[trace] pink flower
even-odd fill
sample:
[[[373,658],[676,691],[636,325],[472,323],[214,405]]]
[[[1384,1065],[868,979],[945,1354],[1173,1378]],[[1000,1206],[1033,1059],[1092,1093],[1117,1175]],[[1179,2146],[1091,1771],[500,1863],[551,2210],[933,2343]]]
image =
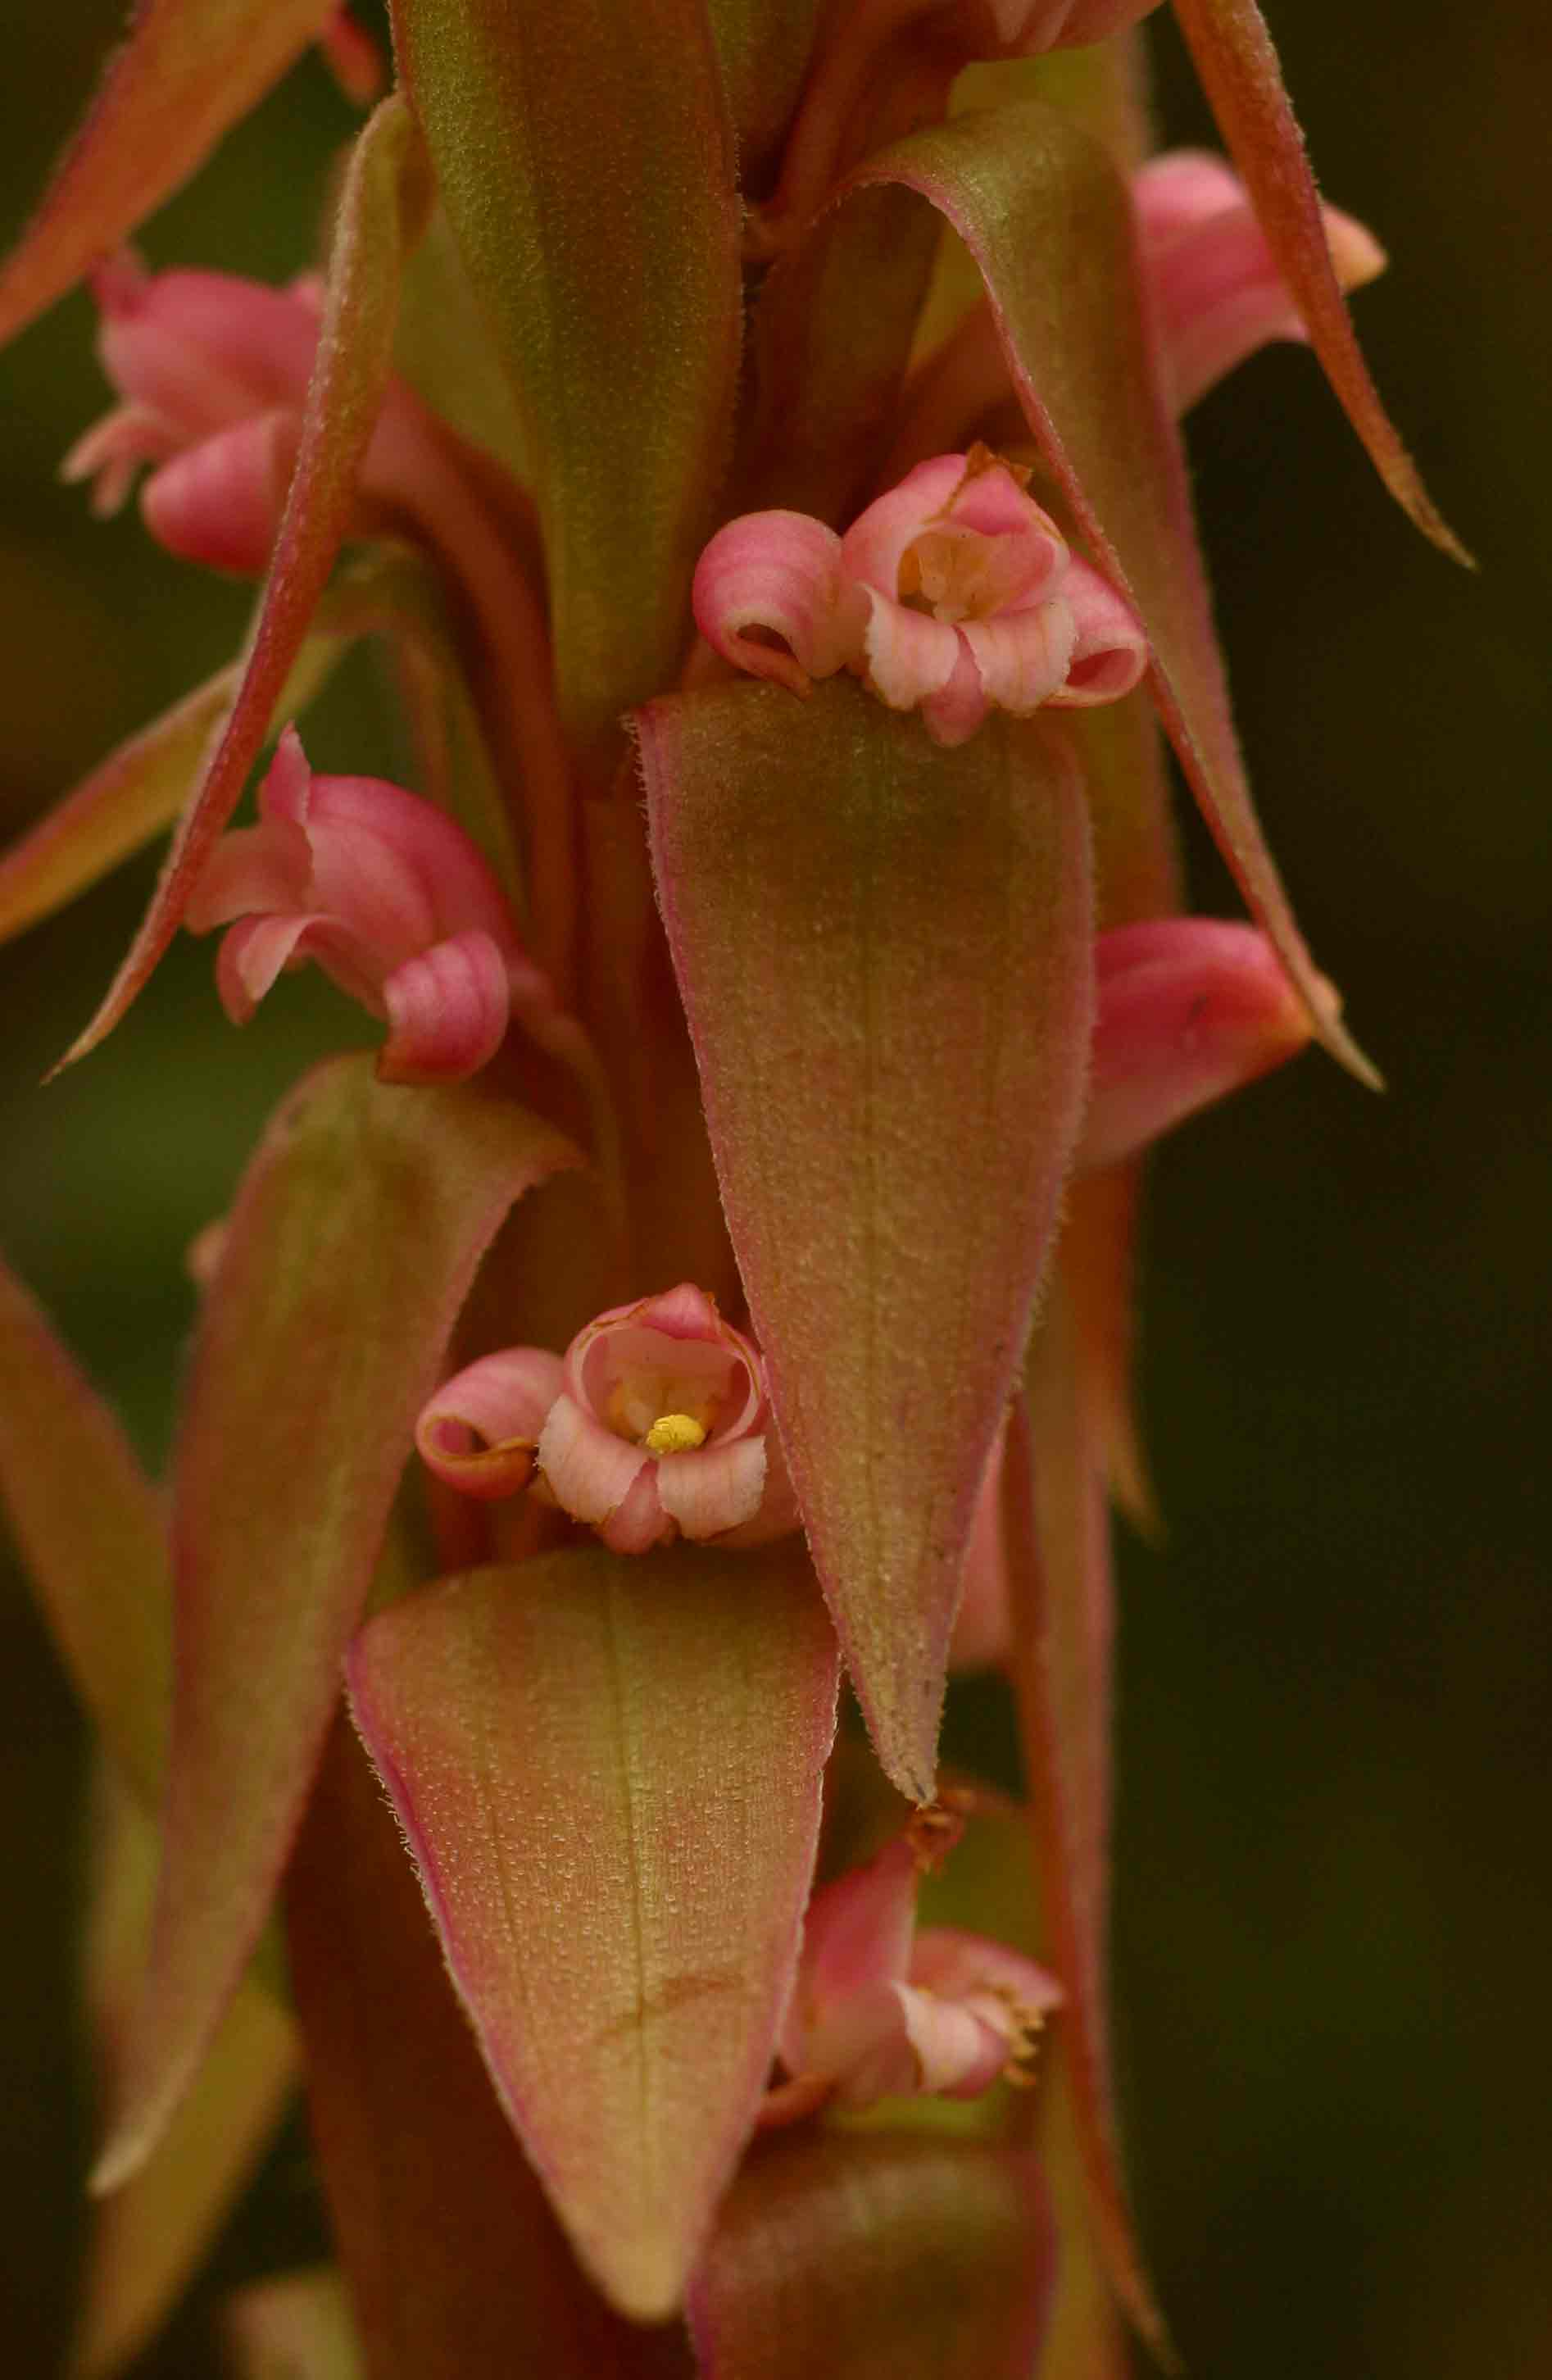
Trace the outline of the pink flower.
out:
[[[753,1546],[794,1530],[799,1518],[774,1428],[760,1355],[748,1338],[723,1321],[709,1295],[688,1284],[598,1316],[573,1340],[563,1359],[538,1349],[505,1350],[479,1360],[451,1379],[423,1411],[416,1433],[420,1454],[439,1478],[467,1494],[490,1498],[510,1494],[526,1485],[537,1461],[540,1492],[619,1552],[640,1553],[677,1536]]]
[[[886,2096],[930,2095],[964,2099],[979,2096],[1002,2079],[1028,2081],[1044,2018],[1063,1998],[1060,1986],[1043,1968],[1004,1946],[953,1928],[915,1929],[916,1897],[921,1870],[958,1838],[959,1822],[952,1821],[925,1846],[921,1818],[887,1846],[868,1865],[841,1876],[817,1893],[810,1905],[797,1981],[777,2047],[789,2079],[769,2094],[762,2119],[766,2124],[787,2122],[829,2100],[861,2107]]]
[[[1025,492],[1026,473],[978,447],[926,460],[863,512],[843,538],[808,516],[782,510],[745,516],[726,525],[702,552],[694,581],[695,617],[712,648],[734,665],[806,694],[811,679],[851,668],[890,708],[921,710],[929,733],[944,746],[964,742],[995,706],[1025,717],[1045,704],[1085,706],[1117,699],[1136,686],[1147,662],[1146,639],[1130,609],[1090,565],[1072,555],[1057,526]]]
[[[1152,294],[1169,393],[1178,411],[1185,411],[1237,365],[1273,340],[1304,341],[1309,334],[1239,178],[1224,160],[1207,152],[1178,151],[1155,158],[1138,171],[1132,183],[1146,275]],[[1360,286],[1385,270],[1386,254],[1364,225],[1328,205],[1322,216],[1337,279],[1345,291]]]
[[[141,499],[152,532],[175,552],[224,567],[255,571],[263,568],[295,455],[299,415],[311,370],[319,330],[319,290],[310,279],[285,290],[212,273],[176,271],[152,275],[127,249],[97,267],[91,284],[102,315],[98,351],[105,372],[123,401],[76,442],[60,468],[66,480],[91,480],[93,509],[105,516],[123,505],[141,465],[156,467]]]
[[[523,952],[502,892],[483,858],[461,829],[434,805],[382,780],[351,776],[314,776],[294,727],[286,729],[260,793],[260,825],[227,833],[218,845],[189,905],[185,922],[197,933],[228,924],[216,970],[223,1004],[235,1024],[247,1023],[281,972],[313,959],[349,994],[390,1025],[378,1070],[384,1080],[407,1083],[455,1080],[472,1075],[496,1054],[514,1013],[544,1020],[554,1002],[548,982]]]

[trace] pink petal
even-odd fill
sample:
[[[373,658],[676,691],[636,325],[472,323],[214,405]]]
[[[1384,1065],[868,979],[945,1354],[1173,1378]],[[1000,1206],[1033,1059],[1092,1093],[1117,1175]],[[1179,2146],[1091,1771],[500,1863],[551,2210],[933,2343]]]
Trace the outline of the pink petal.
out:
[[[983,2015],[961,2002],[908,1985],[896,1986],[907,2042],[917,2070],[914,2089],[925,2095],[967,2099],[981,2096],[1000,2079],[1008,2062],[1009,2044],[1005,2035]]]
[[[835,2009],[869,1985],[903,1982],[909,1972],[919,1873],[910,1840],[901,1835],[866,1865],[835,1878],[815,1894],[808,1909],[797,1983],[781,2034],[779,2052],[789,2071],[797,2076],[810,2068],[809,2035]]]
[[[378,1060],[378,1074],[383,1081],[414,1084],[466,1079],[490,1062],[505,1038],[511,1013],[505,958],[488,934],[470,930],[438,943],[404,964],[386,978],[382,990],[391,1031]]]
[[[296,412],[305,397],[318,344],[318,318],[293,294],[261,283],[212,273],[175,271],[149,276],[136,271],[132,260],[114,259],[92,277],[102,314],[99,350],[105,372],[120,394],[178,425],[187,440],[201,438],[278,407]]]
[[[384,91],[388,79],[386,63],[377,40],[355,20],[348,5],[336,6],[320,30],[318,41],[320,50],[346,97],[359,107],[369,107]]]
[[[1154,251],[1163,249],[1175,236],[1196,229],[1206,220],[1244,203],[1244,186],[1228,160],[1211,150],[1179,149],[1153,156],[1132,175],[1131,188],[1146,258],[1151,268]]]
[[[1257,1078],[1304,1048],[1310,1038],[1310,1021],[1267,938],[1248,925],[1200,918],[1178,918],[1118,929],[1097,938],[1098,1010],[1094,1039],[1091,1103],[1079,1149],[1079,1165],[1093,1169],[1130,1156],[1201,1108]]]
[[[868,685],[891,709],[909,710],[949,686],[964,650],[955,627],[909,608],[868,586],[863,589],[868,611],[860,646]]]
[[[935,742],[947,749],[966,742],[986,719],[991,707],[971,646],[959,637],[955,668],[946,686],[921,705],[923,720]]]
[[[261,577],[269,563],[297,452],[301,426],[296,411],[285,410],[252,416],[197,443],[162,466],[141,492],[141,513],[149,532],[178,558],[241,575]]]
[[[601,1319],[628,1318],[641,1327],[678,1339],[726,1340],[730,1334],[713,1298],[693,1283],[685,1282],[627,1308],[614,1309],[612,1315]]]
[[[540,1439],[538,1461],[549,1488],[561,1507],[575,1518],[595,1524],[604,1522],[621,1505],[643,1466],[651,1460],[641,1448],[614,1436],[569,1393],[559,1394],[548,1415]]]
[[[848,647],[842,620],[841,542],[832,530],[803,513],[777,510],[745,516],[727,524],[705,547],[696,570],[691,596],[697,625],[716,651],[738,668],[805,693],[811,678],[830,676],[844,664]],[[782,638],[786,650],[744,633],[754,627]]]
[[[656,1463],[656,1489],[662,1509],[678,1525],[684,1536],[695,1540],[714,1538],[751,1522],[759,1511],[766,1477],[765,1439],[759,1437],[746,1437],[697,1451],[660,1456]]]
[[[186,912],[185,923],[194,933],[202,933],[238,918],[253,918],[305,908],[310,870],[310,851],[305,833],[288,820],[271,816],[256,828],[237,830],[222,838],[202,873]]]
[[[921,2063],[910,2036],[904,1985],[879,1981],[867,1984],[830,2010],[805,2040],[805,2071],[830,2077],[837,2101],[854,2107],[868,2107],[883,2097],[913,2095],[921,2086]]]
[[[907,1977],[913,1985],[943,1997],[964,1998],[996,1993],[1029,2014],[1043,2016],[1061,2007],[1065,1997],[1059,1980],[1044,1967],[1005,1944],[952,1926],[922,1927],[915,1938]]]
[[[1089,707],[1120,699],[1140,684],[1150,661],[1147,638],[1134,610],[1089,563],[1074,556],[1061,582],[1061,596],[1073,611],[1077,633],[1066,682],[1049,698],[1057,707]]]
[[[988,702],[1018,717],[1028,717],[1047,700],[1059,698],[1073,660],[1077,631],[1073,613],[1066,599],[1070,571],[1056,599],[991,619],[962,622],[959,632],[974,659]]]
[[[897,597],[900,564],[911,541],[940,514],[965,478],[966,459],[963,455],[942,455],[919,464],[897,485],[867,507],[846,532],[840,548],[842,572],[848,580],[862,582],[892,600]]]
[[[649,1458],[642,1465],[619,1505],[598,1527],[603,1543],[614,1552],[637,1556],[673,1540],[673,1524],[665,1512],[658,1492],[656,1462]]]
[[[302,955],[300,945],[310,932],[328,926],[328,919],[299,914],[291,916],[244,918],[231,928],[224,939],[217,960],[217,987],[224,1009],[234,1025],[249,1023],[259,1005],[286,966]]]
[[[1201,219],[1181,222],[1169,237],[1145,251],[1161,342],[1165,376],[1175,408],[1185,411],[1240,363],[1274,339],[1306,341],[1308,334],[1297,302],[1285,283],[1261,225],[1233,176],[1223,169],[1231,195]],[[1362,224],[1326,206],[1321,213],[1339,285],[1345,291],[1362,285],[1385,269],[1386,254]]]
[[[548,1414],[561,1390],[561,1359],[546,1350],[524,1347],[501,1350],[476,1361],[450,1379],[426,1405],[416,1426],[416,1446],[428,1467],[449,1487],[481,1500],[508,1496],[526,1485],[533,1468],[535,1449]]]

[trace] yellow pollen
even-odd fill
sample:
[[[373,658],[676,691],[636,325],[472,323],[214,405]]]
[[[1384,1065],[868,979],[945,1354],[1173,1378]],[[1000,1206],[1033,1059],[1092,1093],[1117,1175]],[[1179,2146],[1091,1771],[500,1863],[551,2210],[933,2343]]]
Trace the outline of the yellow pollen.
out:
[[[651,1424],[641,1441],[647,1451],[659,1455],[698,1450],[705,1442],[707,1434],[705,1427],[689,1414],[671,1413],[661,1416]]]

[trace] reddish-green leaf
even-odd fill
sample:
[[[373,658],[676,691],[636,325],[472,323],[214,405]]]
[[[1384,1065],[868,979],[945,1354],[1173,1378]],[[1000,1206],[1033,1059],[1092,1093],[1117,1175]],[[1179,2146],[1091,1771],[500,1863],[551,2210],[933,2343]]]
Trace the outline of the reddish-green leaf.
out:
[[[1037,2166],[1028,2152],[990,2145],[900,2136],[809,2132],[780,2139],[756,2155],[734,2188],[691,2287],[690,2319],[702,2380],[1027,2380],[1037,2367],[1056,2270],[1057,2244]]]
[[[1331,261],[1317,191],[1301,133],[1284,87],[1277,54],[1256,0],[1176,0],[1176,14],[1221,130],[1253,200],[1283,279],[1292,292],[1333,389],[1387,486],[1424,533],[1459,562],[1472,561],[1435,506],[1379,398],[1363,357]]]
[[[370,2380],[690,2380],[691,2362],[680,2331],[644,2330],[613,2315],[583,2278],[483,2070],[391,1815],[358,1744],[342,1721],[332,1737],[288,1875],[286,1894],[293,1979],[308,2050],[312,2128]]]
[[[278,2119],[296,2076],[297,2045],[292,2026],[273,1997],[251,1978],[240,1985],[187,2099],[148,2164],[121,2192],[96,2207],[80,2289],[72,2374],[76,2380],[106,2380],[127,2363],[165,2318],[204,2255]],[[111,2083],[143,1964],[159,1852],[156,1827],[111,1776],[104,1776],[87,1943],[86,1995],[103,2082]]]
[[[232,706],[182,817],[146,918],[95,1017],[66,1054],[65,1063],[83,1056],[111,1031],[142,988],[171,941],[204,862],[240,797],[349,524],[357,468],[369,442],[390,369],[400,267],[429,204],[429,186],[418,137],[402,102],[394,96],[379,106],[356,145],[342,193],[318,354],[304,411],[299,450],[267,579],[253,620]]]
[[[171,1585],[164,1510],[114,1415],[73,1362],[20,1282],[0,1264],[0,1495],[67,1673],[120,1770],[148,1810],[157,1808],[164,1779],[171,1673]]]
[[[854,186],[902,181],[938,207],[972,251],[984,279],[1013,381],[1033,431],[1103,565],[1132,596],[1150,635],[1158,706],[1207,820],[1252,910],[1272,938],[1328,1048],[1365,1082],[1377,1077],[1340,1021],[1333,993],[1310,959],[1262,833],[1244,779],[1198,554],[1179,435],[1158,384],[1138,280],[1131,206],[1123,180],[1103,148],[1065,115],[1034,103],[958,119],[903,142],[861,168]]]
[[[127,39],[111,60],[89,113],[62,158],[42,206],[17,249],[0,269],[0,339],[7,338],[69,288],[96,258],[115,246],[194,172],[223,136],[285,71],[329,16],[336,0],[138,0]]]
[[[756,198],[764,196],[805,78],[822,0],[707,0],[707,9],[721,66],[733,126],[738,143],[740,176],[745,189]]]
[[[752,316],[750,340],[754,399],[742,436],[731,510],[792,507],[843,528],[870,494],[892,423],[931,277],[941,228],[907,193],[886,187],[826,213],[802,243],[770,269]]]
[[[212,734],[224,722],[239,681],[240,667],[236,663],[218,673],[121,746],[0,858],[0,941],[7,940],[65,905],[171,824],[188,797]],[[306,640],[275,710],[281,724],[310,703],[344,650],[345,637],[322,629]]]
[[[648,2321],[669,2314],[755,2115],[793,1975],[817,1845],[821,1773],[834,1730],[836,1647],[800,1538],[756,1554],[687,1546],[637,1559],[583,1548],[446,1582],[400,1601],[366,1626],[349,1656],[352,1707],[412,1848],[451,1969],[495,2082],[586,2267],[620,2310]]]
[[[360,1612],[411,1434],[479,1259],[515,1198],[576,1158],[553,1130],[476,1085],[410,1092],[376,1084],[367,1060],[347,1059],[320,1069],[277,1114],[236,1203],[196,1342],[174,1484],[177,1673],[164,1852],[148,1983],[126,2051],[119,2118],[99,2174],[111,2188],[139,2164],[180,2098],[261,1925],[338,1688],[340,1655]]]
[[[1106,1983],[1110,1774],[1110,1688],[1113,1606],[1102,1447],[1084,1399],[1071,1310],[1056,1293],[1031,1352],[1027,1412],[1015,1408],[1006,1441],[1002,1523],[1012,1627],[1013,1660],[1049,1956],[1068,1996],[1059,2022],[1072,2077],[1074,2123],[1094,2228],[1114,2287],[1143,2336],[1160,2356],[1168,2356],[1168,2336],[1142,2263],[1127,2197],[1116,2128]]]
[[[891,714],[850,682],[830,681],[802,704],[780,688],[739,686],[654,705],[643,715],[642,742],[659,895],[696,1046],[724,1202],[817,1561],[879,1758],[904,1792],[930,1794],[948,1638],[976,1489],[1023,1350],[1083,1096],[1092,997],[1087,818],[1069,747],[1040,724],[996,718],[957,750],[940,750],[916,719]]]
[[[562,713],[595,764],[612,759],[619,713],[672,681],[686,634],[688,582],[727,458],[740,339],[739,212],[722,83],[702,0],[569,0],[567,6],[512,6],[509,0],[394,0],[399,62],[436,164],[441,195],[518,397],[544,528]]]

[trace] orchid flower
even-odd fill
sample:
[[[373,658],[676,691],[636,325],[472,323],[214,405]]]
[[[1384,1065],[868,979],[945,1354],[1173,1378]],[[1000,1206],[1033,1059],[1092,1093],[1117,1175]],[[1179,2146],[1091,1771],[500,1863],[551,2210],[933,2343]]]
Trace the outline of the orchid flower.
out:
[[[867,1865],[836,1878],[817,1893],[809,1908],[795,1991],[778,2043],[787,2078],[770,2093],[761,2118],[766,2126],[790,2121],[828,2101],[860,2108],[886,2097],[923,2095],[965,2099],[979,2097],[1002,2079],[1030,2082],[1045,2018],[1062,2002],[1061,1987],[1042,1967],[1004,1946],[951,1927],[915,1928],[916,1894],[924,1866],[942,1857],[960,1829],[928,1836],[922,1815]]]
[[[446,1383],[420,1415],[416,1439],[428,1466],[447,1485],[481,1499],[508,1495],[527,1485],[536,1466],[545,1498],[588,1525],[616,1552],[640,1553],[677,1536],[744,1547],[764,1543],[796,1527],[797,1512],[774,1430],[760,1355],[751,1341],[722,1319],[709,1295],[686,1282],[671,1291],[602,1313],[576,1336],[562,1359],[535,1348],[507,1349],[479,1359]]]
[[[381,779],[313,774],[294,727],[285,733],[260,793],[260,824],[228,833],[213,854],[186,916],[195,933],[226,926],[216,973],[222,1002],[234,1024],[246,1024],[282,972],[313,960],[346,991],[390,1026],[377,1066],[382,1080],[407,1083],[459,1080],[481,1069],[501,1047],[513,1013],[541,1014],[554,1006],[552,990],[520,945],[505,903],[487,865],[461,829],[432,805]]]
[[[697,566],[694,592],[697,623],[718,653],[739,668],[804,693],[811,681],[848,667],[892,710],[919,709],[935,742],[953,747],[974,734],[994,706],[1024,718],[1044,706],[1075,708],[1118,700],[1136,686],[1147,662],[1146,638],[1132,613],[1092,565],[1072,554],[1055,524],[1026,493],[1028,473],[980,448],[928,459],[863,512],[843,538],[806,516],[779,511],[736,518],[710,540]]]

